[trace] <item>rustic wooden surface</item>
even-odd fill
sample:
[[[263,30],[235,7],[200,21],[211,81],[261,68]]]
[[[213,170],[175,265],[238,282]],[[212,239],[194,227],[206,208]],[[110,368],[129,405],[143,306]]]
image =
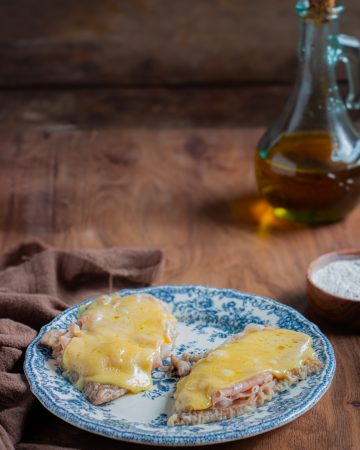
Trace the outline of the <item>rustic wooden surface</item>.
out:
[[[215,83],[253,81],[292,81],[296,64],[298,18],[294,10],[296,0],[253,0],[249,1],[213,0],[183,0],[179,1],[159,0],[13,0],[0,2],[0,85],[93,84],[159,85],[165,83]],[[342,20],[342,31],[360,37],[359,29],[360,5],[358,0],[346,0],[347,11]]]
[[[289,225],[274,220],[267,206],[257,197],[253,168],[253,152],[263,128],[246,128],[238,119],[226,122],[220,99],[212,106],[212,93],[194,93],[188,97],[194,115],[172,109],[182,95],[147,91],[142,93],[143,114],[157,98],[162,98],[163,109],[171,111],[171,120],[143,122],[141,113],[139,120],[122,123],[123,111],[118,121],[106,120],[106,109],[101,112],[98,124],[93,117],[84,127],[76,114],[66,116],[66,109],[76,112],[84,93],[80,93],[77,102],[75,93],[58,92],[56,101],[46,103],[42,92],[36,103],[36,94],[32,93],[31,109],[24,94],[0,102],[1,116],[5,122],[0,131],[0,227],[1,249],[5,250],[27,237],[36,236],[53,245],[65,248],[91,247],[98,248],[117,245],[158,247],[164,250],[166,264],[159,283],[197,283],[232,288],[272,297],[297,309],[312,319],[305,297],[305,274],[309,263],[320,254],[345,247],[360,247],[360,208],[341,223],[313,228],[300,225]],[[320,324],[334,346],[337,359],[337,370],[333,386],[313,409],[297,420],[275,431],[246,440],[220,445],[218,449],[304,449],[343,450],[360,448],[360,371],[360,336],[333,331],[327,325]],[[35,421],[24,441],[42,443],[45,449],[50,443],[43,440],[42,430],[51,425],[51,414],[45,414],[39,406],[42,421]],[[37,111],[34,105],[42,106],[42,123],[11,123],[5,116],[26,111]],[[89,435],[88,448],[143,448]],[[78,431],[74,428],[65,436],[60,423],[60,429],[53,431],[71,443],[71,436]],[[236,112],[231,99],[239,94],[228,92],[229,110]],[[92,101],[105,108],[106,100],[98,102],[94,92]],[[109,91],[107,95],[110,111],[112,106]],[[71,106],[66,103],[69,98],[73,98]]]
[[[31,130],[51,132],[58,132],[82,129],[86,130],[111,128],[122,129],[131,128],[159,129],[166,128],[179,129],[197,127],[218,127],[260,126],[274,119],[282,109],[291,91],[291,87],[278,85],[250,86],[245,85],[236,87],[200,88],[183,87],[174,89],[167,88],[141,89],[137,88],[117,89],[106,88],[98,89],[46,89],[0,90],[0,130]]]

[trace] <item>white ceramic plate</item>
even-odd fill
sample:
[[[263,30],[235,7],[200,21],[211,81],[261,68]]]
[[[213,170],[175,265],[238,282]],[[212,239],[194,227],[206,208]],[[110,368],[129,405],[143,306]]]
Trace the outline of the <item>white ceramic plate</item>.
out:
[[[306,333],[312,337],[314,347],[324,365],[323,369],[254,411],[233,419],[216,423],[192,426],[167,427],[166,419],[171,410],[176,380],[167,373],[156,370],[153,375],[154,387],[149,391],[135,395],[128,395],[103,406],[93,406],[62,376],[49,352],[38,343],[45,331],[51,328],[64,329],[76,319],[78,305],[63,312],[42,329],[27,351],[25,363],[25,372],[32,391],[46,408],[59,417],[73,425],[88,431],[116,439],[146,444],[174,446],[182,445],[187,446],[210,444],[245,438],[277,428],[297,418],[315,405],[330,386],[335,369],[335,357],[330,343],[317,327],[293,309],[270,299],[230,290],[199,286],[160,286],[137,290],[134,292],[146,292],[166,302],[179,321],[179,336],[177,340],[176,353],[180,354],[185,351],[197,353],[216,346],[231,334],[238,333],[249,323],[267,323]],[[135,290],[124,290],[119,293],[126,296]]]

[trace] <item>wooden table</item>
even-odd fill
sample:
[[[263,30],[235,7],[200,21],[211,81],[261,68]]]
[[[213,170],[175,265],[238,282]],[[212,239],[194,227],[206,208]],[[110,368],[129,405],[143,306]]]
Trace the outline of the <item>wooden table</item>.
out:
[[[360,208],[352,213],[344,222],[310,229],[301,225],[288,225],[275,221],[266,205],[257,197],[253,168],[253,152],[263,126],[279,108],[272,107],[272,99],[279,106],[289,91],[275,87],[271,90],[260,87],[252,89],[183,90],[97,91],[25,91],[0,94],[1,141],[0,164],[0,227],[1,247],[4,251],[26,237],[36,236],[53,245],[65,248],[90,247],[100,248],[115,245],[159,247],[165,252],[166,264],[159,283],[197,283],[238,289],[272,297],[295,308],[310,317],[305,296],[305,273],[310,262],[322,253],[345,247],[360,247]],[[294,422],[275,431],[242,441],[225,444],[218,448],[235,449],[360,449],[360,336],[333,331],[320,324],[334,346],[337,359],[337,372],[331,388],[314,408]],[[102,439],[102,448],[120,448],[137,447]],[[39,425],[32,438],[35,442],[43,442]]]

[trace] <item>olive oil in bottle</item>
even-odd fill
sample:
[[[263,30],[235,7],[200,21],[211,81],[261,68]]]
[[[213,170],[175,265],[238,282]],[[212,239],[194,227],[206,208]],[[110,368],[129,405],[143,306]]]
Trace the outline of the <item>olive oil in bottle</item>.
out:
[[[263,159],[260,151],[256,152],[255,168],[260,191],[274,208],[274,213],[279,217],[299,221],[312,223],[334,221],[341,219],[356,206],[360,193],[360,165],[334,160],[333,156],[337,153],[336,145],[332,137],[325,132],[290,132],[282,136],[267,153]]]

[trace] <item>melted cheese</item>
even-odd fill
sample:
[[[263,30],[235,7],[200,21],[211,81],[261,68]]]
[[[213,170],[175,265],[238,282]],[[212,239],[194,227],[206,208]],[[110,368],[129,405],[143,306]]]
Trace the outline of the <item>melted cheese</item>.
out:
[[[164,304],[151,296],[142,294],[123,297],[117,295],[100,297],[87,308],[80,313],[82,328],[78,336],[73,337],[63,353],[63,364],[67,371],[76,371],[80,377],[77,384],[80,389],[85,381],[116,385],[135,393],[148,389],[152,386],[151,373],[155,359],[159,359],[162,345],[171,344],[171,332],[174,328],[176,320],[169,312]]]
[[[275,330],[268,330],[248,331],[239,340],[226,343],[209,353],[207,357],[202,359],[194,365],[190,374],[179,381],[175,395],[175,410],[180,411],[203,410],[212,407],[212,396],[220,390],[228,388],[251,379],[265,373],[270,373],[279,380],[293,369],[301,367],[304,361],[314,356],[311,339],[308,335],[284,329]]]

